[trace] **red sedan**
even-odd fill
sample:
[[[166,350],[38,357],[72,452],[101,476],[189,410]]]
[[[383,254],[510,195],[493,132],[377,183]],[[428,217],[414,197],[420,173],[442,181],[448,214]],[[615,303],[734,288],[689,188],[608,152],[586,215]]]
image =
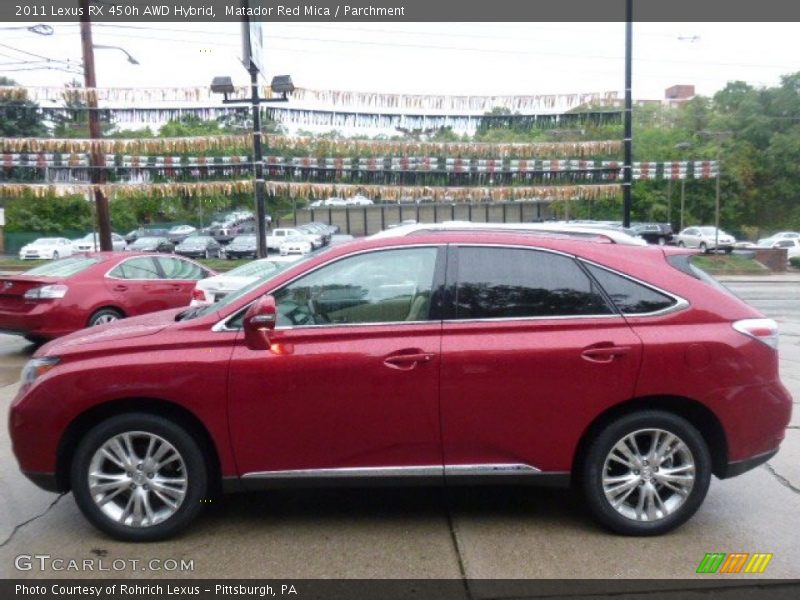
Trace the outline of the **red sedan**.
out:
[[[382,239],[369,239],[331,248],[232,293],[216,304],[157,313],[77,333],[42,346],[25,367],[9,420],[14,452],[25,475],[47,490],[72,490],[78,506],[93,524],[114,537],[139,541],[165,538],[189,524],[215,490],[240,490],[285,485],[421,482],[450,485],[484,483],[577,484],[596,519],[614,531],[636,535],[662,534],[684,523],[702,504],[713,474],[722,479],[739,475],[776,454],[790,419],[792,399],[778,377],[777,324],[723,289],[688,262],[689,251],[660,246],[624,245],[609,234],[586,238],[530,232],[445,230],[410,230]]]
[[[214,272],[192,261],[180,257],[122,252],[108,252],[77,255],[40,266],[17,276],[0,278],[0,331],[19,335],[36,342],[58,337],[86,327],[111,322],[123,318],[175,307],[188,305],[197,280],[212,276]]]

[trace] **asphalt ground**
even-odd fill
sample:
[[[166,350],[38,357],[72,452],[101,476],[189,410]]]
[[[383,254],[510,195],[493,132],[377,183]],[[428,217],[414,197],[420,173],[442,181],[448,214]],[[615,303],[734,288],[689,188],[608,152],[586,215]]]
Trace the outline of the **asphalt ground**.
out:
[[[709,578],[694,572],[707,552],[770,552],[774,556],[762,578],[799,578],[800,572],[800,412],[796,401],[793,419],[780,453],[767,464],[732,480],[713,480],[708,497],[696,516],[679,530],[657,538],[631,538],[612,535],[596,526],[570,491],[520,487],[512,488],[295,490],[232,495],[214,505],[179,538],[155,544],[130,544],[114,541],[93,529],[79,512],[70,494],[61,496],[39,490],[19,473],[4,425],[0,429],[0,578],[82,577],[183,578],[465,578],[464,596],[474,598],[497,597],[496,587],[479,585],[478,579],[585,578]],[[780,354],[781,378],[800,402],[800,281],[738,281],[727,283],[732,290],[782,324]],[[34,349],[20,338],[0,335],[0,408],[4,415],[18,387],[19,371]],[[101,561],[107,565],[116,559],[126,561],[122,571],[56,571],[50,566],[19,571],[14,564],[20,555],[48,555],[53,558]],[[146,564],[152,560],[192,561],[192,570],[149,570]],[[718,575],[728,581],[753,575]]]

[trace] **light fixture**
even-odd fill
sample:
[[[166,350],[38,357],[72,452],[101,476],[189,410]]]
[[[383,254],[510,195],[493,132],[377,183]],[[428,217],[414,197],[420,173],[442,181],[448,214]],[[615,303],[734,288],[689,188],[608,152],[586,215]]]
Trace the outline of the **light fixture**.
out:
[[[273,92],[281,94],[285,97],[287,94],[292,93],[295,89],[290,75],[281,75],[279,76],[274,76],[271,82],[271,88]]]
[[[98,49],[109,49],[118,50],[125,54],[129,63],[135,65],[140,65],[139,61],[134,58],[128,51],[123,48],[119,46],[104,45],[98,44],[93,44],[93,48]]]
[[[235,90],[231,77],[227,76],[218,76],[213,78],[211,85],[211,92],[217,94],[225,94],[225,95],[233,93]]]

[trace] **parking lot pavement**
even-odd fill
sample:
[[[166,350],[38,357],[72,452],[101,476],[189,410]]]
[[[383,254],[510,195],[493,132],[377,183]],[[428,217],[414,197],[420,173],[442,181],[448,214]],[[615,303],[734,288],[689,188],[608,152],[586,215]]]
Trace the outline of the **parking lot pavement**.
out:
[[[800,521],[800,429],[797,406],[781,452],[767,464],[730,481],[713,480],[706,502],[690,523],[668,535],[655,538],[630,538],[611,535],[598,528],[569,491],[528,488],[400,489],[287,491],[232,496],[221,501],[179,538],[156,544],[122,544],[99,534],[81,517],[70,495],[61,497],[38,490],[18,472],[4,425],[0,432],[0,577],[88,576],[313,578],[317,577],[472,578],[692,578],[706,552],[772,552],[774,556],[765,575],[774,578],[800,578],[800,548],[796,542]],[[800,396],[800,285],[729,283],[733,290],[781,322],[781,375],[797,401]],[[21,554],[41,554],[76,559],[103,558],[107,565],[116,559],[192,559],[193,572],[140,571],[131,569],[95,573],[14,570],[14,558]],[[12,382],[30,351],[29,346],[10,336],[0,336],[0,410],[4,414],[17,388]],[[479,580],[468,583],[471,598],[491,597]],[[521,583],[509,582],[506,596],[513,596]]]

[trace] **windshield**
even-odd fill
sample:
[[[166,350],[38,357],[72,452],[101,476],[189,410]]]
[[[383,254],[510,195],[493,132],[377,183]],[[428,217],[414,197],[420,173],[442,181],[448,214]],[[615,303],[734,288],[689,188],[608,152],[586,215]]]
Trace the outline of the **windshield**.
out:
[[[76,257],[59,260],[37,267],[24,273],[24,275],[31,276],[60,277],[68,277],[79,273],[100,262],[102,259],[95,257]]]
[[[255,236],[238,236],[230,243],[233,245],[250,245],[255,244],[255,240],[256,240]]]
[[[700,228],[701,232],[705,235],[710,236],[716,235],[716,229],[713,227],[704,227]],[[727,235],[724,231],[720,229],[719,231],[719,235],[722,236],[723,235]]]
[[[58,239],[54,238],[41,238],[34,241],[33,244],[38,245],[55,245],[58,243]]]
[[[224,274],[225,277],[262,277],[279,270],[283,270],[293,263],[277,263],[266,260],[261,260],[248,263],[234,269]]]
[[[198,236],[196,237],[189,237],[184,240],[181,244],[183,246],[205,246],[208,242],[210,238],[203,236]]]

